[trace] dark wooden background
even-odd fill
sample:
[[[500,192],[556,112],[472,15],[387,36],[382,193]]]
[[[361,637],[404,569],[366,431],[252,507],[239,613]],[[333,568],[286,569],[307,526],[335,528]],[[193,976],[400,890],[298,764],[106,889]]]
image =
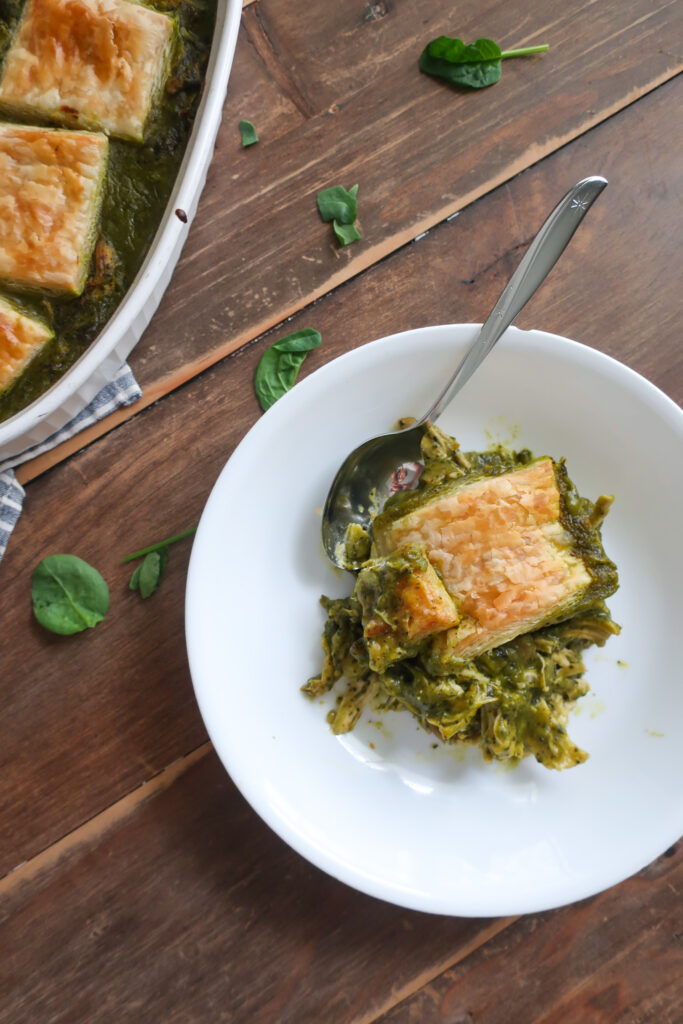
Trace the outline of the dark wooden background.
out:
[[[123,553],[196,523],[216,476],[236,445],[261,414],[251,386],[256,363],[271,340],[300,326],[317,326],[325,339],[302,373],[378,336],[424,324],[482,320],[547,212],[567,186],[590,173],[604,173],[611,183],[547,282],[517,321],[574,338],[623,360],[679,402],[683,397],[683,357],[680,343],[683,167],[683,4],[659,0],[475,3],[258,0],[245,8],[216,157],[177,272],[156,316],[130,361],[145,392],[142,401],[20,471],[27,488],[25,510],[0,569],[2,718],[0,752],[0,1021],[369,1022],[672,1024],[683,1021],[683,855],[674,847],[637,877],[573,907],[517,919],[459,920],[405,911],[360,895],[311,867],[269,831],[230,782],[210,747],[193,698],[183,640],[183,599],[189,542],[174,549],[161,589],[149,603],[128,592]],[[71,550],[97,565],[111,585],[113,610],[95,632],[66,640],[48,636],[31,620],[30,572],[42,555]],[[470,38],[489,34],[506,46],[549,42],[543,57],[505,62],[501,83],[480,93],[459,93],[418,73],[415,62],[425,42],[443,32]],[[339,250],[315,209],[316,191],[334,183],[358,184],[362,243]],[[242,151],[236,123],[242,116],[254,121],[262,141]]]

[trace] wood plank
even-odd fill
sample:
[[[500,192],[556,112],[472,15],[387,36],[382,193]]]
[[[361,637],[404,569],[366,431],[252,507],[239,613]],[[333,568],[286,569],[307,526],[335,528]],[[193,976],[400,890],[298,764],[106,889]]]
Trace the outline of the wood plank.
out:
[[[542,58],[507,62],[503,82],[474,94],[459,93],[417,72],[415,61],[424,38],[452,26],[452,5],[446,0],[431,5],[427,25],[419,4],[386,4],[387,17],[362,21],[367,8],[333,4],[336,30],[325,43],[327,20],[297,16],[283,0],[262,0],[243,15],[243,33],[257,44],[268,75],[277,73],[276,92],[295,126],[269,136],[269,119],[259,145],[241,151],[234,135],[243,79],[236,73],[231,86],[229,109],[200,209],[171,286],[132,360],[145,393],[142,401],[110,422],[120,422],[410,241],[415,237],[674,76],[683,65],[668,43],[683,34],[683,6],[671,0],[632,0],[618,4],[569,0],[550,21],[543,0],[529,0],[522,21],[516,6],[499,2],[487,8],[483,23],[504,42],[533,39],[542,31],[552,50]],[[315,195],[321,188],[338,182],[359,184],[363,242],[340,250],[316,212]],[[67,454],[68,447],[49,456],[50,464]],[[478,32],[474,21],[465,21],[462,31]],[[382,60],[378,60],[378,32],[383,33]]]
[[[255,366],[270,337],[229,358],[87,450],[30,484],[24,513],[2,565],[0,619],[13,644],[3,651],[4,686],[3,723],[0,871],[7,872],[205,740],[188,678],[183,641],[183,584],[190,543],[174,548],[161,590],[147,604],[126,590],[129,569],[120,566],[121,555],[194,523],[223,464],[260,412],[251,386]],[[429,323],[480,320],[488,312],[531,236],[564,187],[590,171],[603,170],[612,181],[550,278],[519,319],[520,326],[535,326],[573,337],[610,353],[646,375],[678,401],[683,399],[683,354],[676,343],[683,239],[669,227],[682,184],[683,167],[669,159],[671,112],[680,101],[683,80],[667,85],[460,214],[292,320],[287,329],[313,325],[323,332],[323,345],[309,356],[303,374],[374,337]],[[48,636],[32,623],[28,600],[30,571],[41,556],[59,550],[75,551],[99,567],[112,587],[113,607],[108,619],[91,634],[62,641]]]
[[[683,844],[678,845],[634,878],[588,901],[550,913],[526,916],[381,1018],[382,1024],[416,1024],[484,1021],[488,1024],[558,1024],[574,1021],[584,1024],[640,1024],[647,1021],[670,1024],[680,1021],[683,1002]]]
[[[239,120],[246,118],[257,124],[261,137],[274,139],[296,129],[305,118],[278,86],[260,58],[244,29],[240,29],[238,36],[230,77],[228,94],[223,111],[221,127],[217,141],[217,153],[221,154],[226,166],[241,149],[241,136],[238,128]],[[207,182],[208,194],[220,184],[220,177],[211,175]]]
[[[232,784],[212,752],[130,814],[99,834],[93,829],[41,873],[12,885],[3,895],[0,983],[5,1021],[164,1021],[168,1024],[212,1021],[293,1024],[370,1020],[407,993],[496,934],[510,921],[447,918],[405,911],[357,893],[307,864],[260,821]]]

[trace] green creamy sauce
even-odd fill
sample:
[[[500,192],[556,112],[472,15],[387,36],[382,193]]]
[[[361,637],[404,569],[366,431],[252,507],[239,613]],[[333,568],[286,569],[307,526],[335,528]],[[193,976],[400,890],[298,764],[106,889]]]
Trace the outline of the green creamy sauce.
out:
[[[194,121],[211,44],[216,14],[216,0],[157,0],[146,5],[173,16],[178,26],[176,47],[167,83],[146,125],[143,145],[111,138],[109,145],[109,168],[102,209],[100,233],[85,290],[80,297],[36,297],[2,285],[2,293],[23,310],[50,325],[55,335],[0,398],[0,422],[38,398],[77,360],[104,327],[124,297],[141,266],[165,211]],[[0,60],[4,57],[24,6],[23,0],[4,0],[0,6]],[[48,123],[32,118],[31,124]]]
[[[419,551],[409,556],[400,550],[384,559],[370,560],[360,572],[350,597],[336,600],[322,599],[328,616],[322,641],[326,656],[322,672],[303,687],[308,694],[320,695],[342,677],[349,682],[340,704],[331,714],[334,732],[351,730],[362,710],[374,698],[383,708],[408,708],[421,724],[445,742],[470,742],[479,745],[487,758],[512,761],[531,755],[548,768],[565,768],[580,763],[588,756],[567,737],[567,715],[575,700],[588,691],[581,653],[594,644],[601,646],[618,631],[603,600],[618,588],[618,572],[603,550],[599,529],[612,501],[602,496],[595,503],[578,495],[562,461],[553,463],[560,496],[560,521],[572,539],[572,550],[588,571],[590,581],[577,602],[551,622],[471,659],[450,659],[429,638],[417,644],[394,645],[400,656],[392,663],[394,639],[389,635],[387,665],[379,663],[373,649],[374,640],[363,634],[369,610],[395,626],[396,583],[418,567]],[[375,539],[397,519],[464,484],[522,468],[536,461],[529,451],[512,452],[500,447],[484,452],[461,453],[455,440],[433,427],[423,441],[424,470],[417,490],[395,494],[372,523]]]

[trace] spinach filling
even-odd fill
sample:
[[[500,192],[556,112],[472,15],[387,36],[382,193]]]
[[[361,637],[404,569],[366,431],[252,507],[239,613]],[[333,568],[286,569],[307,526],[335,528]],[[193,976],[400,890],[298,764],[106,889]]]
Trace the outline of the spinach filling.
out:
[[[85,290],[80,297],[40,298],[3,286],[3,290],[20,309],[48,324],[54,330],[54,339],[45,345],[24,371],[0,397],[0,421],[7,419],[41,395],[80,357],[110,319],[132,283],[153,240],[174,185],[198,108],[216,18],[216,0],[155,0],[147,5],[174,16],[178,27],[176,48],[170,72],[161,96],[148,120],[143,144],[111,138],[109,145],[109,168],[101,217],[100,232]],[[0,12],[0,61],[4,57],[24,7],[23,0],[4,0]],[[32,117],[32,124],[42,123]]]

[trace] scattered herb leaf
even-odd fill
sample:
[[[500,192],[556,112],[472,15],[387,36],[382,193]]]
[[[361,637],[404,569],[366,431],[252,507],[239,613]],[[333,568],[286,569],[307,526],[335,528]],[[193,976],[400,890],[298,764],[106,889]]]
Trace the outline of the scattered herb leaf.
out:
[[[317,205],[321,218],[326,222],[335,221],[344,225],[352,225],[357,216],[357,199],[358,185],[354,185],[348,192],[343,186],[334,186],[318,193],[317,198]]]
[[[343,186],[334,186],[318,193],[317,200],[318,209],[321,217],[325,222],[332,222],[336,237],[342,246],[347,245],[362,238],[362,234],[355,224],[357,213],[357,195],[359,186],[355,184],[348,192]]]
[[[123,560],[124,563],[129,562],[153,552],[166,548],[172,544],[184,539],[196,533],[197,527],[195,526],[172,537],[156,543],[126,556]],[[133,581],[131,580],[131,586]]]
[[[162,547],[155,551],[148,553],[139,567],[135,571],[131,580],[131,589],[138,589],[142,598],[147,599],[157,590],[168,559],[168,548]],[[132,585],[137,572],[137,587],[133,588]]]
[[[242,147],[245,148],[255,144],[259,141],[259,138],[253,123],[247,120],[239,120],[239,126],[242,142]]]
[[[129,584],[129,589],[134,591],[139,589],[139,581],[141,569],[141,564],[137,566],[132,575]]]
[[[255,392],[262,409],[266,411],[294,385],[300,367],[309,351],[319,346],[321,342],[321,335],[317,330],[306,328],[291,334],[277,341],[266,350],[260,360],[255,373],[254,382]]]
[[[71,554],[56,554],[44,558],[36,567],[32,575],[32,604],[35,617],[44,628],[59,635],[71,635],[96,626],[106,615],[110,603],[108,586],[98,571],[83,560]]]
[[[335,219],[333,222],[333,228],[336,236],[341,245],[344,246],[352,243],[355,241],[362,239],[362,235],[355,224],[346,224],[340,223]]]
[[[476,89],[487,87],[498,82],[501,76],[501,62],[505,59],[541,53],[548,50],[548,45],[540,45],[504,51],[491,39],[481,38],[470,44],[465,44],[461,39],[441,36],[429,43],[422,53],[419,62],[420,70],[427,74],[445,79],[453,85]]]

